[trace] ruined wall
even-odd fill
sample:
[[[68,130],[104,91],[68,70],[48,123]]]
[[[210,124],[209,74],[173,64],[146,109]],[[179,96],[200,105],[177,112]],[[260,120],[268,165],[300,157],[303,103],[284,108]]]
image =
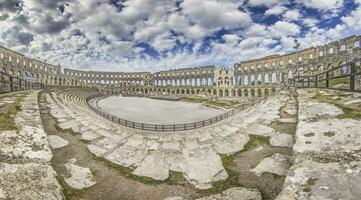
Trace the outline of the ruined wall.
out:
[[[270,90],[274,90],[282,83],[292,78],[296,75],[313,75],[338,66],[345,66],[331,76],[336,76],[351,72],[349,64],[354,61],[356,65],[360,66],[360,62],[355,59],[361,59],[361,36],[352,36],[321,46],[312,47],[300,51],[284,55],[274,55],[252,60],[244,61],[235,64],[233,69],[221,67],[209,66],[162,71],[154,73],[146,72],[111,72],[89,71],[66,69],[62,72],[60,65],[56,66],[34,59],[30,59],[19,53],[0,46],[0,70],[8,74],[29,80],[37,81],[50,85],[91,87],[95,86],[105,91],[118,93],[121,92],[147,94],[197,95],[207,97],[231,97],[260,95],[266,95]],[[361,87],[361,78],[356,76],[356,87]],[[358,72],[361,67],[357,67]]]

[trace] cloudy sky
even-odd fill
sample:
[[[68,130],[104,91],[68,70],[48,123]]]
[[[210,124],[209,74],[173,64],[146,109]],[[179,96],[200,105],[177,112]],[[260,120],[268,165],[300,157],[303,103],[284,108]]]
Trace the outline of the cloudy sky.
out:
[[[301,43],[302,48],[321,44],[356,34],[361,34],[361,0],[196,0],[13,0],[0,0],[0,45],[19,51],[31,57],[47,61],[54,64],[60,63],[64,67],[76,69],[111,71],[156,71],[175,68],[207,65],[226,66],[231,67],[237,61],[278,53],[284,53],[292,51],[293,39],[297,38]]]

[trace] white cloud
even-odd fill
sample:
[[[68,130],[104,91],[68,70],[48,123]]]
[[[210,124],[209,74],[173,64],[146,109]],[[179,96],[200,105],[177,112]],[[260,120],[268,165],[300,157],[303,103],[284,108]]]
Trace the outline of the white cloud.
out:
[[[250,16],[248,13],[240,11],[238,8],[239,4],[232,2],[222,1],[222,2],[214,0],[205,0],[201,1],[197,0],[186,0],[181,3],[182,11],[187,18],[192,22],[197,24],[202,27],[206,28],[210,30],[219,28],[223,27],[228,28],[236,28],[248,26],[252,21]]]
[[[284,0],[250,0],[249,3],[250,5],[255,6],[265,6],[270,7],[277,4],[281,4],[285,2]]]
[[[275,5],[277,6],[274,6],[268,9],[265,13],[265,15],[278,15],[283,13],[287,8],[283,6],[279,5]]]
[[[268,28],[270,32],[270,34],[274,37],[281,37],[279,38],[290,36],[294,36],[300,33],[300,27],[296,24],[288,22],[282,21],[278,21],[272,26]]]
[[[304,19],[303,19],[302,23],[308,27],[311,27],[316,26],[319,21],[317,19],[311,18],[306,18]]]
[[[343,6],[344,0],[297,0],[298,3],[302,3],[303,4],[307,7],[321,10],[326,11],[331,11],[335,12],[336,11]]]
[[[288,10],[283,16],[286,20],[293,21],[298,20],[301,16],[300,11],[296,9],[294,10]]]
[[[322,12],[322,16],[334,15],[342,6],[343,0],[328,1],[324,0],[298,0],[299,4],[291,8],[289,2],[285,0],[228,0],[224,1],[218,0],[135,0],[123,2],[124,8],[120,9],[111,4],[106,0],[26,0],[24,10],[18,14],[19,10],[12,5],[20,0],[8,0],[4,2],[0,0],[0,44],[22,51],[31,57],[45,59],[55,64],[59,63],[67,67],[91,70],[114,71],[155,71],[173,68],[195,66],[207,64],[221,63],[230,66],[241,60],[250,59],[277,53],[282,54],[293,50],[293,39],[298,38],[303,48],[324,43],[360,32],[361,7],[341,17],[341,23],[331,28],[322,28],[316,27],[322,20],[307,15],[300,4],[317,9]],[[244,3],[253,6],[266,6],[264,16],[277,15],[282,18],[270,25],[253,22],[252,17],[255,21],[264,13],[252,13]],[[147,48],[138,44],[145,43],[155,49],[162,56],[156,57],[149,56]],[[218,32],[216,39],[203,40],[208,36],[214,36]],[[220,30],[225,30],[226,34],[218,35]],[[58,7],[66,4],[63,11]],[[278,16],[271,16],[276,20]]]
[[[254,24],[253,25],[249,27],[245,30],[240,33],[241,34],[246,37],[255,36],[264,36],[268,34],[267,30],[266,32],[267,27],[265,25],[257,24],[256,23]]]

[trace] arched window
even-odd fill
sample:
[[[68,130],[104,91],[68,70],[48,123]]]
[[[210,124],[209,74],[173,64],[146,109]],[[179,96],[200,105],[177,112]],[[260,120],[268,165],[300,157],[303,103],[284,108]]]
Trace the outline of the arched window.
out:
[[[247,87],[248,83],[248,77],[247,74],[244,78],[244,85],[246,85]]]

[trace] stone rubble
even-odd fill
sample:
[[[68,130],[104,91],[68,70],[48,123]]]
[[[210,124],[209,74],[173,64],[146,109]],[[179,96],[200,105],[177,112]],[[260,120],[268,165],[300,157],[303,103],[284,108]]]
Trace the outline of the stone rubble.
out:
[[[218,194],[216,194],[195,199],[196,200],[262,200],[262,197],[260,192],[256,189],[251,189],[240,187],[234,187],[236,188],[231,188],[224,191]],[[163,200],[184,200],[184,198],[180,197],[168,197]]]
[[[260,192],[256,189],[251,189],[239,187],[234,187],[236,188],[231,188],[222,192],[223,193],[213,195],[206,197],[195,199],[198,200],[262,200],[262,197]]]
[[[62,148],[68,145],[69,143],[68,141],[64,139],[59,136],[55,135],[49,135],[48,138],[49,144],[52,149],[57,149]]]
[[[284,133],[280,133],[280,134],[274,136],[270,138],[270,144],[271,146],[284,147],[292,147],[294,143],[294,140],[292,135]]]
[[[284,155],[276,153],[270,157],[268,157],[262,160],[255,168],[250,171],[254,172],[254,173],[259,176],[263,174],[261,173],[268,173],[275,174],[281,176],[285,176],[287,172],[289,165],[289,156]]]
[[[4,131],[0,132],[0,199],[50,199],[52,200],[63,199],[62,190],[56,179],[57,174],[51,167],[50,162],[52,155],[47,136],[42,125],[37,98],[38,91],[33,91],[25,97],[21,104],[21,110],[16,115],[14,120],[17,128],[17,131]],[[14,103],[14,101],[7,101],[7,103]]]
[[[72,159],[67,163],[66,162],[65,166],[70,175],[70,177],[64,179],[67,184],[68,185],[73,188],[79,190],[93,186],[97,182],[93,181],[93,177],[92,173],[89,168],[81,167],[77,165],[75,165],[76,161],[76,159]]]

